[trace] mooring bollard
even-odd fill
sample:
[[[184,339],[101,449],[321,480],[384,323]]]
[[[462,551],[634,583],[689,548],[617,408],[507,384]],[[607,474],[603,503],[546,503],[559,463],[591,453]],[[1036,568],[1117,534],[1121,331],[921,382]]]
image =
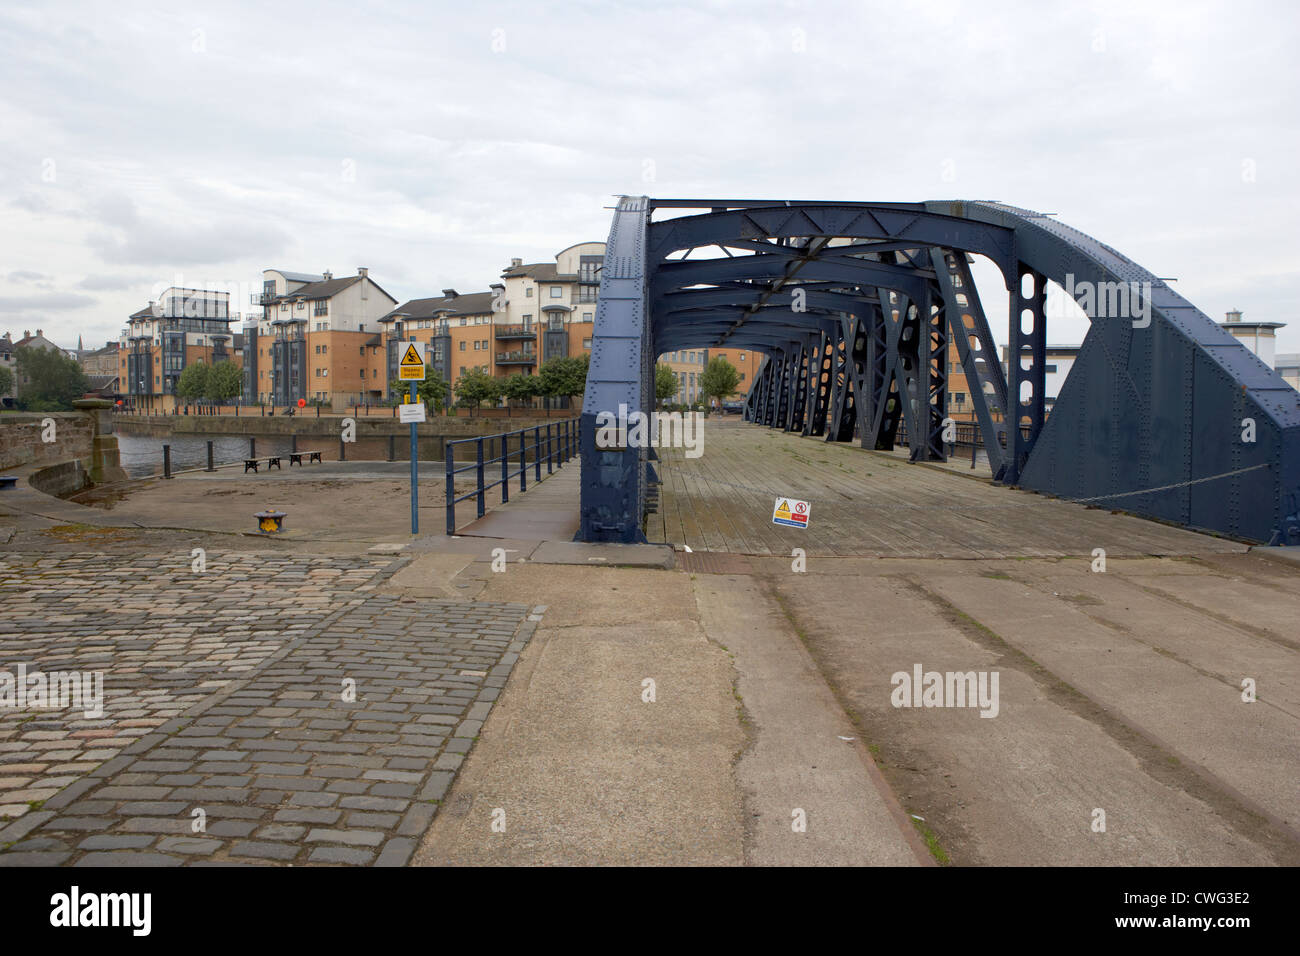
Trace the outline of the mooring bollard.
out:
[[[340,436],[339,445],[339,461],[341,462],[346,460],[345,455],[345,443]]]
[[[388,435],[388,444],[387,461],[391,462],[395,461],[395,435]]]
[[[249,458],[256,458],[256,451],[255,438],[251,437],[249,439]]]
[[[296,433],[291,435],[291,453],[295,453],[298,451],[297,444],[297,438]]]
[[[172,477],[171,472],[170,445],[165,443],[163,446],[163,458],[164,478],[169,479]]]
[[[215,471],[214,464],[214,442],[210,440],[206,442],[207,464],[206,471],[211,472]]]
[[[282,523],[287,513],[275,511],[268,507],[265,511],[253,514],[259,523],[258,528],[259,532],[265,534],[279,533],[282,529]]]

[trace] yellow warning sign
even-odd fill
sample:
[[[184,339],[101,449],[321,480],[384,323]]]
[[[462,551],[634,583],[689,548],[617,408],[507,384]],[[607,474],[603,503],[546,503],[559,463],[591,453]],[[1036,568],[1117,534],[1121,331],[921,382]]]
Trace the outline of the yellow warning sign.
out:
[[[407,345],[406,350],[399,362],[399,380],[425,381],[425,364],[421,349],[417,343],[412,342]]]
[[[775,502],[772,520],[774,524],[778,524],[791,527],[806,528],[808,524],[810,506],[808,502],[795,499],[778,498]]]

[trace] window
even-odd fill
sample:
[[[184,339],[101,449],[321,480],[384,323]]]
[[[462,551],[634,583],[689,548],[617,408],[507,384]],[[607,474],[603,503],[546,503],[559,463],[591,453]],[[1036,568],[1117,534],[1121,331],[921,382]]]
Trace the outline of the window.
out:
[[[328,315],[328,300],[317,300],[314,305],[314,315],[319,316]]]
[[[284,312],[288,311],[288,305],[284,303],[283,302],[280,306],[280,312]]]
[[[463,316],[460,320],[460,324],[462,327],[467,325],[467,318]]]
[[[321,353],[321,347],[319,344],[315,346],[315,354],[320,355]]]
[[[533,297],[533,287],[529,286],[525,290],[525,297],[529,298]]]
[[[584,312],[582,315],[582,322],[593,322],[593,313],[588,312]]]
[[[742,352],[739,353],[739,361],[744,362],[746,358],[746,353],[742,351]]]
[[[366,371],[363,367],[359,371],[359,377],[363,380],[366,376]]]
[[[364,357],[365,353],[365,346],[360,346],[359,348],[359,352],[360,356]]]
[[[578,282],[594,284],[599,282],[599,272],[603,264],[603,256],[580,256]]]
[[[583,347],[586,349],[591,349],[592,345],[592,337],[588,337],[583,339]]]
[[[459,344],[459,351],[466,351],[466,342],[462,340]]]
[[[475,340],[474,345],[474,350],[480,350],[481,348],[481,344],[479,340]]]
[[[550,286],[550,298],[554,299],[558,299],[562,298],[563,292],[563,286]]]
[[[489,340],[483,340],[482,346],[484,350],[490,349],[489,348]]]
[[[322,354],[327,354],[328,350],[328,345],[326,344],[321,346]]]
[[[295,305],[296,310],[304,310],[306,304],[302,301],[297,301]]]

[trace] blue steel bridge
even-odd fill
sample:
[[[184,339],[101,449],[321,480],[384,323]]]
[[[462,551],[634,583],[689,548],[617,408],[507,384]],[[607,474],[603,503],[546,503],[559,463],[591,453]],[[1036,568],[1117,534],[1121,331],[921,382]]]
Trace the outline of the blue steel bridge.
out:
[[[765,357],[747,398],[745,419],[756,425],[887,451],[904,439],[911,462],[944,460],[943,424],[948,415],[947,350],[955,343],[994,481],[1233,537],[1275,544],[1300,544],[1300,393],[1166,283],[1116,250],[1044,214],[993,202],[941,201],[914,203],[813,202],[622,197],[614,213],[603,270],[581,426],[580,541],[639,542],[659,477],[653,448],[596,448],[596,414],[653,407],[655,357],[663,352],[708,347],[754,350]],[[1111,295],[1140,289],[1141,316],[1095,317],[1050,415],[1045,413],[1046,284]],[[999,271],[1009,294],[1007,316],[987,316],[970,273],[973,256],[985,256]],[[991,323],[1006,321],[1007,370],[998,359]]]

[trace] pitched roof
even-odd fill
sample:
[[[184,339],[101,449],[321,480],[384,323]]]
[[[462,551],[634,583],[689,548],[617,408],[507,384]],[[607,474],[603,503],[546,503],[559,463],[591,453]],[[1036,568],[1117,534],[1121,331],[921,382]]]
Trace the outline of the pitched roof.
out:
[[[540,263],[526,264],[506,269],[502,274],[503,278],[519,277],[523,276],[532,278],[536,281],[576,281],[578,277],[574,274],[558,274],[556,263]]]
[[[463,316],[488,314],[492,312],[492,304],[494,293],[490,292],[463,294],[454,297],[442,296],[429,298],[410,300],[383,317],[380,321],[390,321],[400,312],[413,319],[426,319],[434,317],[435,311],[446,310],[449,316]]]
[[[320,278],[316,281],[310,282],[306,285],[277,297],[272,301],[279,302],[298,299],[316,300],[329,298],[361,280],[362,276],[354,276],[327,280]]]
[[[295,290],[278,296],[272,300],[273,304],[301,299],[310,301],[328,299],[368,277],[356,275],[312,282]],[[381,293],[395,303],[397,300],[370,278],[371,284]]]

